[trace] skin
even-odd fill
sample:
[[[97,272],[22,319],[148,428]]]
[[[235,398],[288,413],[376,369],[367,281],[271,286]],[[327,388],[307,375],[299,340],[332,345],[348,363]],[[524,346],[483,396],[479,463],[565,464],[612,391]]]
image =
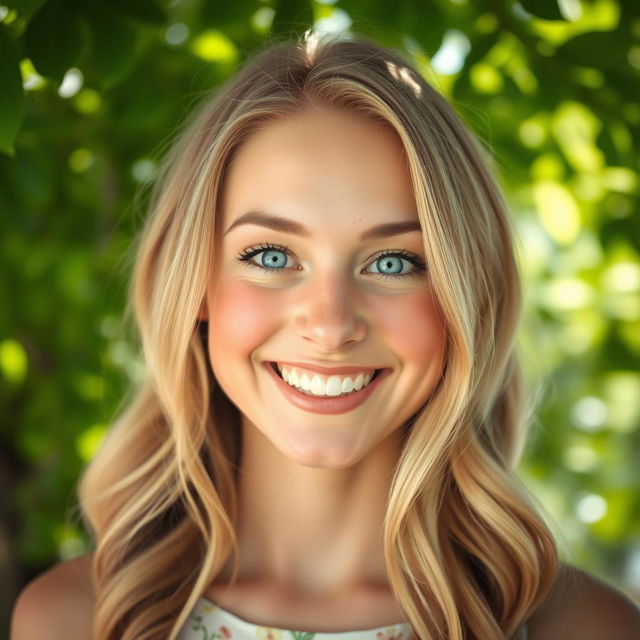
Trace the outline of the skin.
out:
[[[420,230],[361,243],[360,233],[383,222],[419,221],[410,176],[398,135],[381,125],[350,114],[314,108],[268,125],[245,141],[227,175],[219,209],[215,257],[201,318],[209,321],[209,356],[214,374],[226,394],[240,410],[243,445],[239,491],[240,583],[258,583],[292,597],[339,599],[359,589],[373,587],[387,589],[381,533],[391,475],[399,456],[401,427],[426,400],[441,378],[445,362],[445,330],[425,270],[414,277],[383,278],[375,255],[386,250],[409,251],[427,263]],[[263,366],[264,361],[295,361],[337,366],[389,367],[394,371],[362,406],[340,415],[320,415],[298,409],[283,396]],[[287,246],[286,269],[267,273],[236,260],[239,252],[265,242]],[[302,223],[311,234],[306,238],[248,223],[223,233],[245,212],[258,209]],[[411,263],[394,258],[393,270],[406,273],[417,270]],[[265,253],[251,259],[261,265]],[[285,254],[274,255],[284,263]]]

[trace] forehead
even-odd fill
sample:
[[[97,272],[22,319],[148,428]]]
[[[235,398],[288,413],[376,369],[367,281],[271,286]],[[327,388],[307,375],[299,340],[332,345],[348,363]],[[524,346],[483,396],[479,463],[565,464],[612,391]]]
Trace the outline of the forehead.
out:
[[[355,223],[360,220],[365,224],[418,219],[410,173],[400,138],[389,126],[349,113],[313,109],[268,123],[242,143],[225,177],[218,214],[222,228],[227,229],[238,217],[251,210],[268,210],[289,217],[302,219],[313,226],[314,221],[326,228],[348,221]]]

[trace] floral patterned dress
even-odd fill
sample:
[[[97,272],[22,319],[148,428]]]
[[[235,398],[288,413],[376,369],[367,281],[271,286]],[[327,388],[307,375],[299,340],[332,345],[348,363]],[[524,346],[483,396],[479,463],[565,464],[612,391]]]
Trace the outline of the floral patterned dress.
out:
[[[297,630],[289,630],[255,625],[239,618],[201,596],[178,636],[178,640],[334,640],[410,640],[410,625],[403,623],[359,631],[337,632],[308,632]],[[527,640],[526,627],[523,627],[513,640]]]
[[[178,640],[297,640],[409,640],[410,634],[410,626],[405,623],[365,630],[333,633],[321,632],[308,632],[296,630],[288,630],[270,627],[259,626],[241,619],[204,598],[200,598],[178,636]]]

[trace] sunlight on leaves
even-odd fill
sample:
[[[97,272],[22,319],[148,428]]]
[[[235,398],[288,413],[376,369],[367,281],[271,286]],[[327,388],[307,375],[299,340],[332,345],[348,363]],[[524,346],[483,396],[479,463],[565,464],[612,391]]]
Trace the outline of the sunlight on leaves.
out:
[[[573,102],[565,102],[556,110],[552,119],[552,129],[562,151],[567,160],[577,171],[596,172],[604,166],[605,162],[604,155],[595,142],[596,138],[602,127],[601,122],[584,105]]]
[[[614,371],[603,374],[603,395],[610,411],[609,423],[612,429],[622,432],[628,432],[640,428],[640,373],[633,371]]]
[[[7,339],[0,342],[0,368],[5,379],[15,384],[21,383],[26,378],[28,367],[28,358],[26,352],[18,340]]]
[[[558,182],[548,180],[536,183],[533,188],[534,199],[542,224],[552,238],[560,245],[567,245],[575,240],[581,228],[581,218],[579,206],[568,188]]]
[[[201,59],[212,62],[232,62],[236,60],[238,56],[238,52],[235,46],[232,42],[224,33],[214,30],[207,30],[195,37],[191,44],[191,51]]]
[[[96,424],[86,429],[79,434],[76,440],[76,450],[81,459],[86,462],[92,459],[97,452],[102,442],[107,431],[107,425],[103,424]]]

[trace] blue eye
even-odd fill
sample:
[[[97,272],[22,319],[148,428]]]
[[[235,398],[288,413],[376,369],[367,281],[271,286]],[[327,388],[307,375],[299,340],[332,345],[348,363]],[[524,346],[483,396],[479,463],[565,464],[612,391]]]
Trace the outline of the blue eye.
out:
[[[252,247],[246,249],[237,256],[237,259],[250,267],[257,267],[266,271],[274,271],[284,269],[286,265],[288,255],[290,255],[289,248],[267,243]],[[263,254],[258,263],[254,262],[251,258]]]
[[[425,270],[425,265],[418,257],[403,251],[404,252],[386,252],[376,258],[371,264],[376,266],[379,271],[372,272],[384,277],[405,276],[415,275]],[[414,266],[416,269],[407,273],[401,273],[404,267],[404,263],[408,263]]]
[[[426,271],[426,264],[416,255],[401,249],[401,251],[387,251],[379,253],[370,264],[376,267],[376,271],[366,271],[382,278],[398,278],[416,276]],[[245,249],[237,256],[237,260],[249,267],[256,267],[265,272],[273,273],[285,269],[287,260],[291,253],[287,247],[266,243]],[[405,263],[411,264],[415,268],[408,272],[402,272]],[[262,254],[258,262],[254,262],[253,258]]]

